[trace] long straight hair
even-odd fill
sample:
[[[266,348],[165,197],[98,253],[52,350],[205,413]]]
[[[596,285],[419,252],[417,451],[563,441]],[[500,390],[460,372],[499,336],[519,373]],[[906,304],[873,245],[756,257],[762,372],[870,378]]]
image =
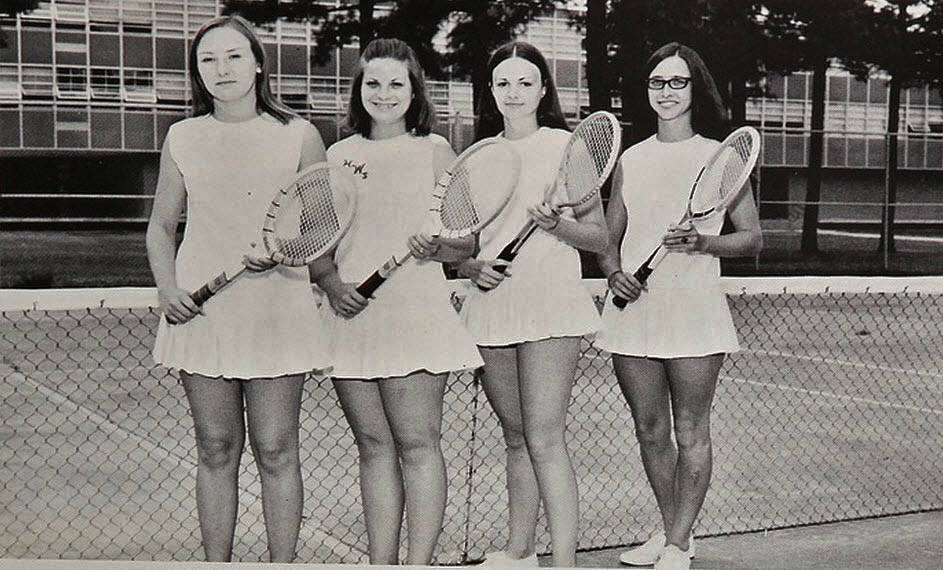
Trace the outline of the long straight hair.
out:
[[[671,42],[661,47],[652,54],[645,64],[642,80],[638,88],[643,91],[638,99],[640,107],[635,114],[635,128],[636,138],[640,140],[652,135],[657,131],[657,115],[650,106],[647,91],[647,80],[654,68],[667,58],[677,56],[684,60],[690,70],[692,91],[691,120],[694,132],[708,138],[721,140],[728,134],[729,128],[726,110],[715,82],[705,63],[698,53],[691,48],[677,42]]]
[[[502,62],[513,57],[519,57],[535,65],[540,72],[542,85],[545,89],[545,93],[537,107],[537,122],[539,126],[570,130],[562,111],[550,68],[541,52],[533,45],[523,41],[512,41],[496,49],[490,57],[487,67],[488,84],[490,88],[494,69]],[[479,105],[475,140],[497,135],[504,129],[503,117],[498,109],[492,93],[482,93]]]
[[[206,87],[198,69],[197,50],[202,39],[210,30],[222,27],[228,27],[235,30],[247,38],[252,52],[261,71],[255,74],[256,112],[269,114],[285,125],[298,115],[275,97],[271,91],[266,54],[262,43],[247,20],[237,15],[225,15],[206,22],[196,33],[191,43],[188,56],[192,97],[193,116],[199,116],[213,113],[215,106],[214,99]]]
[[[428,135],[431,131],[436,119],[433,105],[427,93],[423,70],[413,49],[403,41],[393,38],[379,38],[372,41],[367,45],[360,59],[357,71],[352,82],[348,107],[347,124],[354,131],[366,138],[371,137],[372,119],[364,106],[361,94],[365,65],[370,61],[377,58],[389,58],[402,62],[407,69],[412,92],[412,100],[405,114],[406,130],[418,136]]]

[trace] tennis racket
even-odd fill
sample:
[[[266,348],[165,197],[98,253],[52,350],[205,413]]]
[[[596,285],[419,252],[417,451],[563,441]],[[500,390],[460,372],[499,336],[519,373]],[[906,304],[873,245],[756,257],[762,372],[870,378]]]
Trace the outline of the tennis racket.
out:
[[[435,185],[433,196],[434,204],[430,209],[425,233],[448,238],[461,238],[479,231],[494,219],[507,203],[517,183],[520,171],[520,157],[513,147],[502,138],[492,137],[481,140],[464,151],[439,178]],[[370,297],[382,283],[386,281],[393,272],[411,258],[411,251],[401,256],[394,255],[355,289],[363,297]]]
[[[605,111],[598,111],[585,118],[572,132],[565,148],[554,183],[549,186],[544,197],[544,202],[558,212],[565,208],[582,205],[597,196],[600,188],[612,171],[621,148],[621,128],[615,116]],[[497,256],[499,261],[512,262],[522,247],[539,226],[532,219]],[[492,266],[501,272],[507,267],[507,263],[497,263]]]
[[[678,225],[701,220],[724,211],[739,194],[756,163],[759,154],[760,140],[759,133],[753,127],[740,127],[727,136],[701,169],[691,189],[685,212]],[[663,249],[659,244],[652,253],[633,275],[639,283],[644,284],[652,272],[656,255]],[[629,301],[625,298],[614,296],[613,303],[620,308],[624,308]]]
[[[346,171],[323,162],[311,166],[299,173],[291,183],[277,191],[266,213],[262,229],[262,241],[268,254],[277,263],[288,266],[304,266],[321,256],[337,243],[352,219],[356,203],[356,195],[353,184]],[[202,305],[246,270],[246,266],[240,262],[233,264],[189,296],[198,305]]]

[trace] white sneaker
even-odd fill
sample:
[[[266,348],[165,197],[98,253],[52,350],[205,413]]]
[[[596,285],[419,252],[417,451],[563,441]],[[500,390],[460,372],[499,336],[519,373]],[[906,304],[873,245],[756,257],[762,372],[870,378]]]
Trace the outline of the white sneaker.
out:
[[[487,553],[483,562],[477,565],[481,567],[493,567],[497,568],[516,567],[539,567],[539,565],[536,553],[522,559],[511,558],[506,552],[502,551]]]
[[[659,532],[654,534],[644,543],[638,547],[627,551],[621,554],[619,559],[621,564],[636,566],[645,566],[655,564],[655,563],[664,550],[667,539],[665,535]],[[689,547],[687,551],[689,558],[695,558],[695,545],[694,538],[692,535],[689,540]]]
[[[672,544],[665,547],[665,548],[655,565],[653,570],[688,570],[690,569],[692,555],[690,546],[688,551],[682,551],[675,545]]]

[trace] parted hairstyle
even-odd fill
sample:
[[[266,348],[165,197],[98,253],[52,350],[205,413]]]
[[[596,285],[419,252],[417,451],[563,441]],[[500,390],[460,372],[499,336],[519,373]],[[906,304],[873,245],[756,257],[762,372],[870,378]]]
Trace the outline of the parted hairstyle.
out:
[[[495,50],[488,61],[487,70],[488,84],[490,88],[494,69],[502,62],[513,57],[519,57],[535,65],[540,72],[542,85],[546,89],[537,109],[537,121],[539,126],[570,130],[563,114],[550,68],[541,52],[533,45],[523,41],[512,41]],[[475,140],[497,135],[504,129],[503,118],[491,93],[484,93],[480,98]]]
[[[647,80],[651,73],[663,60],[676,55],[685,61],[690,71],[692,88],[691,119],[694,132],[708,138],[721,140],[728,134],[729,128],[726,111],[720,93],[712,76],[705,63],[698,53],[691,48],[677,42],[671,42],[656,50],[649,58],[645,65],[643,79],[639,88],[647,90]],[[644,139],[657,131],[657,116],[649,104],[647,93],[638,99],[645,108],[636,113],[636,132],[639,139]]]
[[[214,100],[198,70],[197,50],[202,39],[210,30],[222,27],[228,27],[235,30],[248,39],[251,51],[261,71],[256,73],[255,80],[256,108],[257,112],[270,114],[285,125],[298,115],[275,97],[271,91],[265,50],[262,43],[247,20],[237,15],[225,15],[206,22],[196,33],[190,45],[188,57],[190,72],[190,79],[193,97],[192,103],[193,115],[198,116],[212,113],[214,109]]]

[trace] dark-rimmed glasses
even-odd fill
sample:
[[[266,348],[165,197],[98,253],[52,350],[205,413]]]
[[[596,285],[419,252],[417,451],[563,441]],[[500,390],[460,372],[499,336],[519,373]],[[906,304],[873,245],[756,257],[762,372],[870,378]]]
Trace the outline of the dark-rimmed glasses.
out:
[[[666,84],[673,90],[679,90],[687,87],[692,78],[688,77],[675,76],[667,79],[656,77],[647,78],[647,86],[649,90],[662,90]]]

